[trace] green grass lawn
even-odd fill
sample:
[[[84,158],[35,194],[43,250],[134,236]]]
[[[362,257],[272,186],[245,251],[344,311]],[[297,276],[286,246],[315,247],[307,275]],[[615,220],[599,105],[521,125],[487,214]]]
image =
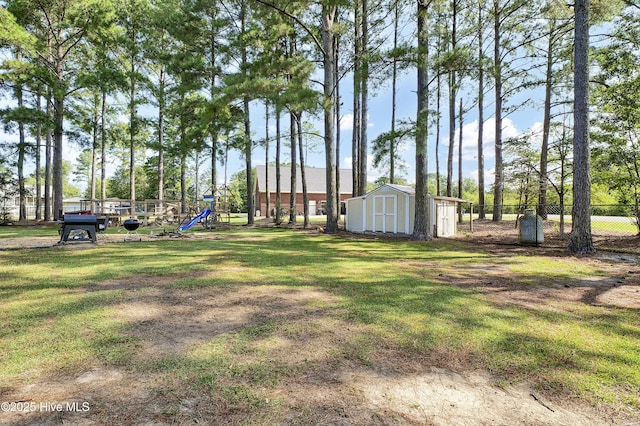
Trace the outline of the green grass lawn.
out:
[[[618,217],[594,216],[591,221],[592,231],[596,233],[613,234],[611,235],[623,234],[638,235],[638,228],[633,217]],[[503,214],[502,223],[513,223],[513,229],[516,230],[515,221],[518,216],[514,214]],[[564,217],[565,227],[565,232],[570,232],[572,220],[571,214]],[[463,216],[463,225],[459,226],[460,229],[466,229],[469,225],[469,214]],[[555,222],[556,226],[559,226],[559,219],[556,215],[552,215],[549,220],[546,226],[548,227],[551,222]],[[477,220],[477,213],[474,217],[474,221]]]
[[[48,225],[28,226],[0,226],[0,241],[4,238],[26,238],[41,237],[54,236],[58,235],[59,225],[47,224]]]
[[[555,258],[532,254],[505,258],[459,242],[443,240],[421,243],[394,240],[348,239],[283,229],[235,228],[219,233],[220,239],[179,239],[126,244],[105,244],[79,249],[55,248],[0,251],[0,383],[7,389],[53,375],[78,373],[96,366],[119,366],[144,374],[165,374],[183,389],[198,389],[212,392],[232,405],[265,412],[276,409],[259,397],[262,393],[311,367],[304,363],[278,362],[274,355],[279,344],[304,334],[313,334],[311,327],[270,319],[204,341],[185,352],[149,361],[136,356],[143,342],[131,330],[132,325],[119,316],[119,308],[133,297],[129,290],[115,286],[95,287],[107,281],[136,280],[136,276],[158,277],[160,289],[217,289],[232,291],[248,285],[261,290],[318,289],[332,296],[334,302],[307,307],[331,326],[350,324],[349,339],[329,349],[335,359],[345,359],[367,368],[390,352],[403,359],[422,360],[463,372],[481,370],[491,373],[500,384],[529,381],[542,392],[611,407],[640,408],[640,317],[637,310],[592,305],[579,301],[551,300],[530,306],[498,302],[476,288],[487,280],[482,271],[493,271],[502,279],[531,290],[554,284],[577,285],[584,276],[606,278],[605,266],[571,257]],[[41,233],[44,229],[16,231],[0,227],[0,238],[28,232]]]

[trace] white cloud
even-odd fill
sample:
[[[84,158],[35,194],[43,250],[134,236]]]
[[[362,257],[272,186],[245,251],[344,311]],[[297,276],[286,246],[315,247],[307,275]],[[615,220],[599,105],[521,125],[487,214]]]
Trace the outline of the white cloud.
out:
[[[381,176],[386,175],[386,171],[373,167],[372,163],[373,159],[373,155],[367,155],[367,181],[372,182],[376,180]],[[347,157],[343,159],[343,164],[342,168],[352,170],[352,157]]]
[[[536,122],[530,127],[529,132],[533,134],[542,134],[543,130],[543,123],[541,122]]]
[[[353,114],[346,114],[340,117],[340,131],[352,131],[353,129],[353,122],[354,118]],[[373,123],[370,118],[370,114],[367,117],[367,128],[371,128],[374,127],[374,123]]]
[[[462,129],[462,137],[463,161],[477,160],[478,148],[478,136],[479,130],[478,121],[476,120],[464,125]],[[490,118],[484,122],[483,131],[483,151],[485,160],[494,158],[495,134],[495,118]],[[503,119],[502,136],[503,140],[517,136],[520,134],[518,130],[509,118]],[[442,139],[442,146],[446,148],[440,150],[440,155],[441,159],[447,157],[447,149],[449,145],[449,138],[447,137]],[[454,159],[458,157],[458,143],[460,139],[460,128],[455,131]]]
[[[340,130],[343,131],[352,131],[353,129],[353,114],[345,114],[347,115],[343,115],[340,119]]]
[[[494,182],[495,178],[495,167],[490,169],[484,169],[484,178],[485,190],[488,190]],[[470,178],[478,182],[479,169],[476,169],[469,172],[468,175]]]

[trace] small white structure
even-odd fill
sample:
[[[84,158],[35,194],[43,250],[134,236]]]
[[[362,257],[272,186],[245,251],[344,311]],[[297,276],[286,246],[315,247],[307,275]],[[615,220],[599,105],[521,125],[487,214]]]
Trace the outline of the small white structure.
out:
[[[408,186],[386,184],[362,196],[346,199],[346,220],[345,229],[350,232],[361,233],[386,233],[410,235],[413,231],[415,216],[415,189]],[[456,221],[457,205],[466,201],[457,198],[434,196],[428,195],[428,210],[429,225],[434,237],[444,237],[453,235],[457,232]]]

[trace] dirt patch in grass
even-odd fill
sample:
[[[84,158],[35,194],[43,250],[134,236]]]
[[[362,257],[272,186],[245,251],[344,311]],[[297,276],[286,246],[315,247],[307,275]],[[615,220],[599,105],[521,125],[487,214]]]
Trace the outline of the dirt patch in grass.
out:
[[[80,371],[56,371],[33,380],[25,377],[22,384],[0,386],[0,400],[24,411],[0,411],[0,425],[93,425],[232,424],[395,425],[594,425],[637,424],[638,412],[605,412],[587,404],[535,390],[530,382],[506,385],[486,372],[459,369],[458,361],[446,359],[446,352],[423,359],[394,347],[379,346],[365,324],[351,322],[334,295],[311,287],[283,288],[264,286],[254,283],[231,287],[183,287],[175,282],[186,277],[139,275],[121,279],[98,282],[80,291],[118,290],[125,293],[113,308],[121,325],[120,333],[131,342],[131,351],[118,361],[97,354],[95,363]],[[535,287],[512,283],[500,267],[468,272],[466,277],[440,277],[456,285],[474,289],[495,303],[541,307],[565,301],[640,308],[640,266],[632,254],[606,254],[610,257],[584,257],[583,262],[597,262],[609,271],[609,277],[573,283],[547,283]],[[537,248],[505,245],[501,243],[468,241],[495,255],[544,251],[551,256],[569,256],[560,245]],[[80,243],[61,247],[76,249],[92,245]],[[23,242],[25,247],[36,242]]]
[[[441,281],[465,288],[472,288],[475,292],[486,295],[493,302],[505,305],[515,305],[527,308],[536,308],[545,307],[552,310],[554,305],[562,309],[562,302],[581,302],[596,306],[605,306],[636,309],[640,309],[640,265],[617,262],[599,261],[600,269],[604,269],[606,276],[590,277],[586,276],[579,280],[547,280],[534,284],[520,283],[513,278],[507,267],[492,265],[477,265],[473,268],[464,268],[464,274],[458,273],[450,277],[444,274],[440,276]],[[593,263],[590,259],[583,263]]]
[[[548,304],[548,301],[580,301],[594,305],[640,309],[640,240],[639,236],[594,237],[595,254],[577,257],[567,251],[567,240],[555,236],[545,237],[544,243],[538,247],[520,244],[510,228],[501,233],[494,231],[486,234],[480,233],[470,236],[459,236],[455,238],[493,257],[505,259],[515,256],[540,256],[558,259],[569,258],[578,260],[586,266],[595,265],[605,273],[594,277],[586,276],[577,281],[566,282],[561,280],[540,282],[537,286],[519,284],[508,277],[507,267],[493,264],[489,266],[475,265],[474,270],[465,269],[463,277],[458,276],[445,280],[455,285],[471,287],[485,294],[490,294],[494,300],[526,306]]]
[[[17,250],[31,248],[48,248],[55,247],[68,250],[79,249],[87,249],[99,245],[116,243],[131,244],[147,241],[167,241],[179,239],[220,238],[218,234],[211,233],[195,234],[191,233],[185,234],[180,234],[176,232],[150,231],[146,230],[138,232],[136,235],[128,236],[126,231],[121,230],[117,233],[102,234],[98,234],[94,244],[85,234],[79,235],[84,238],[75,239],[71,238],[67,241],[62,243],[60,241],[60,235],[57,235],[55,230],[51,230],[51,236],[0,238],[0,251],[7,250]]]
[[[366,330],[364,326],[351,323],[335,308],[332,295],[310,288],[288,290],[249,286],[227,289],[165,287],[170,278],[139,277],[98,284],[87,289],[94,292],[98,287],[124,289],[129,295],[116,306],[119,318],[126,324],[126,334],[137,343],[130,365],[105,365],[98,362],[91,368],[71,375],[60,373],[17,387],[5,388],[0,392],[2,401],[34,405],[36,409],[28,413],[6,412],[0,414],[0,423],[8,425],[101,424],[217,424],[448,425],[452,424],[533,425],[577,424],[584,425],[617,424],[628,416],[599,413],[592,407],[565,400],[555,400],[536,392],[525,382],[516,386],[499,386],[494,378],[483,372],[458,373],[451,369],[436,367],[390,348],[380,348],[375,358],[363,363],[359,356],[358,340]],[[196,386],[198,378],[181,376],[182,368],[193,376],[193,367],[185,368],[202,357],[200,348],[213,339],[232,339],[239,331],[247,339],[245,353],[236,353],[233,359],[239,365],[216,366],[210,371],[204,361],[200,377],[211,377],[211,385]],[[260,373],[259,362],[273,372],[273,363],[278,365],[279,377],[264,381],[254,378]],[[517,292],[510,295],[512,301],[521,297]],[[273,326],[273,333],[259,328]],[[257,389],[252,389],[255,381],[261,383]]]

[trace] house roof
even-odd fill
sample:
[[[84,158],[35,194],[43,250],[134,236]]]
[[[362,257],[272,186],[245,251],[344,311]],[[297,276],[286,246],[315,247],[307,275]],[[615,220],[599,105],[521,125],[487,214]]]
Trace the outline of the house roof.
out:
[[[406,194],[410,197],[414,197],[416,192],[415,188],[408,186],[404,185],[390,184],[385,184],[370,191],[366,194],[362,196],[357,197],[353,197],[352,199],[365,198],[371,194],[378,191],[382,188],[390,188],[396,191],[401,192]],[[434,196],[429,194],[428,196],[436,200],[457,202],[460,203],[465,203],[469,201],[467,201],[459,198],[442,196]]]
[[[326,168],[305,167],[305,173],[308,193],[326,193]],[[340,169],[340,194],[351,194],[353,190],[351,169]],[[285,193],[290,193],[291,170],[290,166],[281,166],[280,171],[281,191]],[[267,166],[261,165],[255,166],[257,178],[256,192],[264,192],[266,187],[266,174]],[[276,170],[275,166],[268,166],[269,180],[268,185],[269,191],[275,193],[276,189]],[[302,183],[300,167],[298,165],[296,173],[296,193],[302,193]]]

